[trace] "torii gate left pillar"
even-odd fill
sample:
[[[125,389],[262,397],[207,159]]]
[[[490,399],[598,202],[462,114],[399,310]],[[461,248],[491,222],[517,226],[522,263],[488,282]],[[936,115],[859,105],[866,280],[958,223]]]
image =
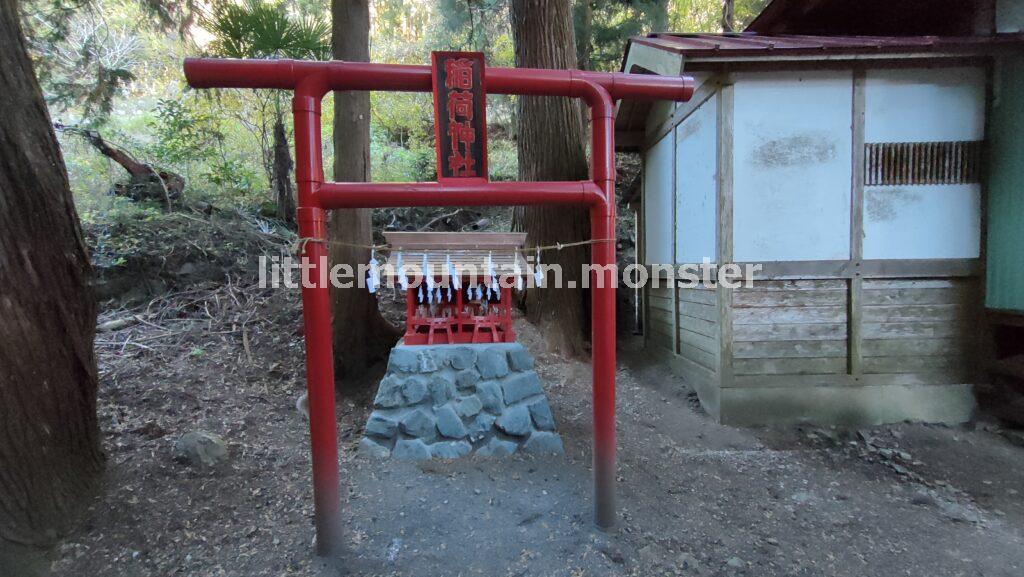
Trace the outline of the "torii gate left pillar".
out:
[[[276,60],[186,59],[184,69],[189,85],[195,88],[285,89],[294,91],[293,101],[299,234],[304,241],[302,256],[314,285],[302,289],[318,554],[329,555],[341,550],[341,527],[330,298],[326,244],[326,211],[331,209],[418,206],[463,206],[580,204],[589,206],[592,238],[592,272],[593,462],[595,523],[605,529],[615,524],[615,241],[614,100],[622,99],[687,101],[693,94],[692,78],[560,70],[491,68],[486,69],[486,90],[491,93],[572,97],[581,99],[591,108],[591,180],[544,182],[488,182],[485,173],[478,178],[443,179],[426,183],[350,183],[324,182],[321,140],[321,101],[328,91],[366,90],[431,92],[434,78],[431,67],[331,61],[323,62]]]

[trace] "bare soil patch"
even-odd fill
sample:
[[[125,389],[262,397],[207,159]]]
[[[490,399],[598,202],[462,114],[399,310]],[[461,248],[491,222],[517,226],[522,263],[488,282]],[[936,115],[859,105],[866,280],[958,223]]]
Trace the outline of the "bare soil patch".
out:
[[[985,423],[953,428],[908,424],[857,431],[812,428],[738,430],[713,423],[695,405],[691,389],[641,352],[623,351],[618,375],[621,523],[605,534],[592,526],[590,472],[590,375],[588,363],[548,354],[542,335],[524,322],[517,324],[521,339],[534,354],[567,449],[565,458],[470,459],[416,463],[368,461],[355,452],[372,393],[338,401],[347,553],[330,564],[314,558],[307,422],[294,408],[305,382],[298,292],[258,289],[249,281],[233,281],[197,286],[135,308],[107,310],[100,323],[136,315],[139,319],[96,336],[102,379],[100,412],[109,461],[105,492],[78,533],[63,545],[52,568],[56,576],[147,576],[414,575],[418,576],[745,575],[930,576],[941,575],[1017,576],[1024,573],[1023,511],[1024,450],[1008,441],[999,428]],[[226,465],[205,470],[174,461],[173,441],[195,429],[224,437],[231,457]]]

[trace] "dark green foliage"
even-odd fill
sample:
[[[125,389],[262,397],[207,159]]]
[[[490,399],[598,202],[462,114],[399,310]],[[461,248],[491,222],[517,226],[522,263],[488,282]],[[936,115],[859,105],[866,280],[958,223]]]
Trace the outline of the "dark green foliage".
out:
[[[210,160],[201,174],[201,178],[223,192],[232,193],[251,193],[259,188],[260,175],[252,166],[236,158],[227,158],[219,157]]]
[[[598,70],[610,70],[618,68],[621,61],[626,40],[630,37],[645,34],[652,31],[666,31],[669,26],[669,0],[578,0],[573,7],[574,28],[576,33],[578,62],[582,68]]]
[[[200,23],[213,37],[209,51],[217,56],[239,58],[288,58],[310,60],[330,59],[330,25],[319,16],[309,15],[292,16],[283,2],[260,0],[243,0],[239,3],[221,0],[214,3],[210,12],[201,17]],[[286,222],[294,219],[294,197],[290,182],[291,161],[285,126],[285,108],[280,91],[273,91],[274,112],[272,158],[269,180],[277,201],[279,217]],[[233,164],[222,161],[220,174],[214,178],[237,178],[238,174]],[[267,140],[265,132],[261,140]]]
[[[621,66],[626,41],[631,37],[654,33],[678,32],[683,33],[703,32],[708,33],[720,32],[723,0],[575,0],[573,7],[578,59],[582,68],[597,70],[615,70]],[[736,0],[734,29],[741,30],[766,6],[769,0]]]
[[[136,31],[123,30],[109,25],[102,9],[95,0],[29,0],[21,3],[21,17],[31,46],[35,69],[48,104],[62,111],[77,108],[84,123],[95,126],[104,123],[112,109],[114,99],[123,93],[128,85],[136,79],[138,40]],[[165,30],[177,27],[180,35],[184,37],[194,20],[197,4],[195,0],[176,1],[164,0],[137,0],[143,14],[152,20],[141,25]]]
[[[82,69],[94,69],[94,75],[65,75],[51,74],[46,78],[50,80],[47,93],[47,103],[65,107],[72,104],[81,106],[83,117],[92,119],[93,123],[101,122],[111,113],[114,98],[120,94],[135,79],[135,75],[129,70],[121,68],[109,69],[99,62],[90,62],[88,53],[83,52],[83,58],[78,64]]]
[[[194,94],[190,97],[175,99],[162,99],[158,101],[155,113],[156,119],[151,124],[157,140],[150,148],[150,155],[170,165],[183,168],[195,164],[199,165],[198,176],[205,183],[224,193],[252,193],[259,188],[260,173],[250,164],[237,157],[226,155],[226,137],[222,130],[220,118]]]
[[[507,16],[508,0],[439,0],[437,13],[441,16],[441,29],[451,45],[448,49],[482,51],[487,52],[494,36],[496,28],[504,32],[507,28]]]
[[[214,39],[200,49],[210,56],[261,58],[327,58],[330,44],[329,2],[309,0],[21,0],[22,17],[30,31],[36,69],[55,120],[110,136],[138,158],[176,171],[188,179],[188,196],[250,209],[276,195],[275,174],[291,172],[289,166],[274,166],[275,122],[283,121],[285,141],[291,138],[291,124],[287,91],[223,91],[201,95],[184,89],[180,71],[180,56],[201,54],[187,36],[202,26]],[[418,64],[429,61],[430,50],[476,50],[484,52],[490,66],[514,66],[508,0],[372,0],[371,58],[375,61]],[[581,68],[618,70],[627,38],[652,32],[715,32],[721,23],[722,0],[572,0]],[[382,181],[429,181],[436,178],[432,107],[429,94],[371,92],[371,179]],[[91,215],[103,212],[111,182],[123,176],[92,148],[68,138],[63,149],[80,205]],[[506,95],[488,96],[489,166],[492,180],[514,180],[518,176],[516,99]],[[735,0],[736,28],[741,30],[768,0]],[[334,150],[325,132],[325,162],[330,167]],[[329,95],[324,106],[325,127],[333,120]]]
[[[196,16],[200,9],[201,2],[197,0],[138,0],[141,7],[148,13],[155,18],[161,27],[166,30],[176,28],[181,36],[187,35],[189,27],[194,23]]]
[[[210,46],[210,52],[219,56],[238,58],[266,58],[277,57],[301,59],[323,60],[330,58],[330,25],[322,19],[314,16],[290,17],[284,3],[259,0],[245,0],[238,4],[222,1],[216,2],[210,12],[200,18],[201,26],[215,36]]]
[[[152,123],[157,139],[153,152],[155,156],[166,162],[176,164],[211,159],[215,154],[217,145],[223,143],[224,135],[220,130],[219,121],[210,113],[193,106],[189,99],[160,99],[156,109],[156,120]]]

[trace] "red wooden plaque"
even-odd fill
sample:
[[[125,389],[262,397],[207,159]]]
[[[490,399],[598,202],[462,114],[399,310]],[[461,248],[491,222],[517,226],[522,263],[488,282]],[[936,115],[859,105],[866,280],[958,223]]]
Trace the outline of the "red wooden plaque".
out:
[[[432,70],[435,116],[435,133],[438,174],[438,181],[460,178],[487,178],[486,113],[486,96],[483,53],[475,52],[432,52]]]

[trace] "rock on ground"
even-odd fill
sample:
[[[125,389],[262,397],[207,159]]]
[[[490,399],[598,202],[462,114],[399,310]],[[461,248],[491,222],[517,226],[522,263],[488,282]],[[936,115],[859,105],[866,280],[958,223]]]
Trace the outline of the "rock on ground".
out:
[[[175,459],[193,466],[212,467],[228,462],[229,457],[226,442],[220,436],[204,431],[192,431],[181,436],[174,444],[174,453]]]

